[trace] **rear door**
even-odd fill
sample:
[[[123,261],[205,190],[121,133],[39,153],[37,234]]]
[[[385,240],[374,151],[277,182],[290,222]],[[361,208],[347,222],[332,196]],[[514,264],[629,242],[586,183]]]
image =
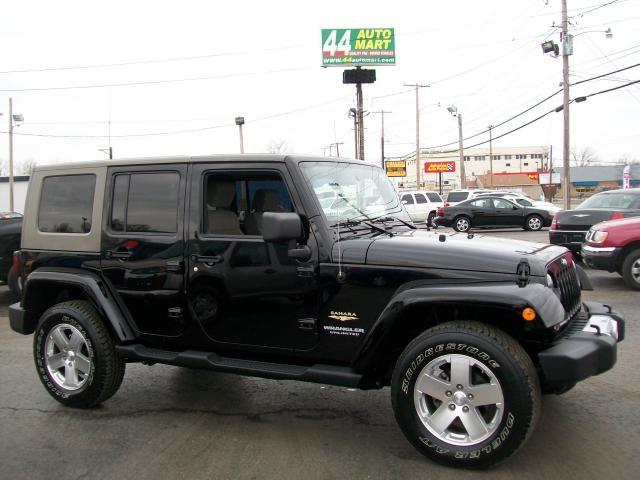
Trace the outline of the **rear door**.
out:
[[[415,201],[413,195],[408,193],[402,195],[401,200],[410,216],[413,221],[420,221],[417,214]]]
[[[183,164],[163,164],[150,166],[126,167],[113,167],[109,169],[105,204],[110,207],[105,209],[101,247],[101,266],[103,274],[116,289],[141,333],[157,336],[177,336],[182,332],[184,297],[184,216],[187,166]]]
[[[419,221],[426,221],[428,215],[430,211],[430,207],[429,203],[424,194],[420,193],[414,193],[416,213],[416,216]]]

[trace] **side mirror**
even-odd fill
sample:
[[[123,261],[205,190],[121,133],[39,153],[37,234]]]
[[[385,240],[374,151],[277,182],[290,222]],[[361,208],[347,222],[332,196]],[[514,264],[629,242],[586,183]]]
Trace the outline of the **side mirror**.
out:
[[[519,208],[519,207],[514,205],[512,208],[512,210],[518,210]]]
[[[304,232],[303,234],[302,220],[298,214],[291,212],[264,212],[262,218],[262,232],[264,240],[268,242],[279,242],[304,239]]]

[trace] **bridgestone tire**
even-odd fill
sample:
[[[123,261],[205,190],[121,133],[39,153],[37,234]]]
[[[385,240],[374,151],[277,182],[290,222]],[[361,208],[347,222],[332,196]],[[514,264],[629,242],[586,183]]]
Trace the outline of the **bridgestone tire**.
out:
[[[51,307],[42,314],[34,335],[34,357],[37,373],[47,392],[59,402],[67,406],[78,408],[89,408],[106,400],[115,394],[122,382],[125,370],[125,362],[115,351],[113,339],[95,310],[89,302],[75,300],[57,304]],[[65,329],[70,332],[79,332],[82,336],[82,347],[77,349],[76,355],[82,349],[82,356],[90,360],[90,371],[86,374],[78,387],[74,389],[67,388],[54,378],[47,362],[48,355],[47,346],[57,345],[52,338],[56,329]],[[66,372],[66,367],[61,367],[61,371]],[[71,334],[69,340],[74,339]]]
[[[481,323],[456,321],[442,324],[426,331],[407,346],[396,363],[391,382],[392,403],[397,422],[408,440],[421,453],[440,464],[464,468],[484,468],[494,465],[515,453],[526,441],[533,431],[539,416],[541,401],[540,386],[536,370],[529,356],[515,340],[500,330]],[[471,435],[462,420],[462,410],[487,416],[494,422],[484,423],[488,437],[477,436],[478,441],[460,439],[466,435],[470,439]],[[440,388],[440,378],[443,382],[439,395],[446,399],[440,403],[432,403],[433,417],[421,417],[419,408],[433,401],[429,394],[421,393],[430,389],[434,378],[427,375],[433,367],[426,367],[443,362],[444,369],[436,379],[436,388]],[[445,372],[447,359],[453,362],[468,361],[469,388],[458,390],[456,384],[450,384]],[[475,397],[482,397],[479,390],[473,390],[481,384],[501,393],[503,401],[493,406],[473,407],[473,402],[484,404],[479,398],[465,397],[471,392],[476,392]],[[459,415],[439,434],[433,432],[426,426],[436,418],[435,413],[440,406],[453,410],[450,415]],[[417,379],[421,379],[421,390],[416,390]],[[493,378],[488,385],[484,378]]]
[[[640,267],[640,249],[637,249],[628,253],[623,263],[621,270],[624,281],[629,287],[636,290],[640,290],[640,277],[638,274],[638,270]]]

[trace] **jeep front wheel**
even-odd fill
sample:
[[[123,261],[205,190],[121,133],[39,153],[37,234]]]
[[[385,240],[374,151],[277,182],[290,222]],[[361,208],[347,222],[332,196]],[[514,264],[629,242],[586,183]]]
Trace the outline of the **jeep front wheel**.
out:
[[[391,384],[392,403],[397,421],[406,437],[420,452],[439,463],[455,467],[482,468],[496,464],[514,453],[524,443],[535,427],[540,412],[540,389],[538,377],[531,359],[515,340],[498,329],[476,322],[448,322],[428,330],[408,345],[397,361]]]
[[[41,317],[34,336],[34,358],[38,375],[49,394],[60,403],[71,407],[86,408],[96,405],[109,398],[116,392],[121,384],[125,369],[124,360],[115,352],[114,342],[97,313],[88,301],[68,301],[50,307]]]

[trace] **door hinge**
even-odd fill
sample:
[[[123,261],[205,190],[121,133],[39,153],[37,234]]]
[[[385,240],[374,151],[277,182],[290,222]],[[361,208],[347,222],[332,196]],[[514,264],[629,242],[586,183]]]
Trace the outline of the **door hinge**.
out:
[[[171,307],[169,308],[168,309],[168,318],[172,320],[180,321],[180,323],[183,319],[183,309],[180,307]]]
[[[530,271],[530,267],[528,262],[526,259],[522,259],[518,265],[516,272],[517,277],[516,284],[521,288],[525,287],[529,282]]]

